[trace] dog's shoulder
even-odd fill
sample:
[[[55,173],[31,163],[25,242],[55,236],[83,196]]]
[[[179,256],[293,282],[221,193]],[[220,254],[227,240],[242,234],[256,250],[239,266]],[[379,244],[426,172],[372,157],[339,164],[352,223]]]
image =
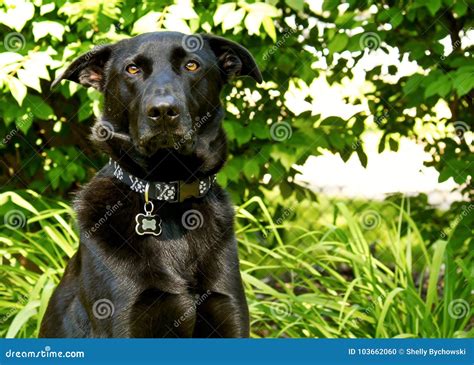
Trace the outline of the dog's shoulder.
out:
[[[89,237],[101,236],[115,240],[125,237],[131,237],[133,233],[133,228],[130,223],[133,219],[131,212],[139,211],[140,201],[139,197],[125,185],[114,178],[103,174],[99,171],[77,194],[74,200],[74,207],[82,233]],[[111,231],[109,227],[118,227]]]

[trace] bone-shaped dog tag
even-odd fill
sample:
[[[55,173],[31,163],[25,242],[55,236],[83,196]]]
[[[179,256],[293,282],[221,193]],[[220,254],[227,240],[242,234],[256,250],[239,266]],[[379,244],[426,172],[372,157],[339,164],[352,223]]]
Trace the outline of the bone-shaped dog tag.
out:
[[[135,230],[138,235],[152,235],[159,236],[162,231],[161,222],[161,218],[157,215],[152,215],[153,209],[153,203],[150,201],[144,204],[145,214],[141,213],[136,215],[136,226]]]

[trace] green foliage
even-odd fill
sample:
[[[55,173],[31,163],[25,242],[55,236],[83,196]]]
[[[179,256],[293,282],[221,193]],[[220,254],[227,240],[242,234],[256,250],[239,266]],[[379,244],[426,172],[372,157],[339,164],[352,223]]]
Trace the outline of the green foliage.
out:
[[[426,241],[406,210],[406,200],[400,206],[390,203],[352,208],[342,203],[328,206],[307,202],[306,206],[271,209],[257,196],[237,208],[237,236],[240,252],[242,273],[249,302],[253,337],[472,337],[474,333],[469,323],[473,310],[471,291],[474,284],[472,273],[473,249],[469,248],[466,241],[456,242],[452,233],[432,241]],[[7,217],[6,225],[0,226],[0,236],[2,260],[1,272],[0,335],[10,337],[34,337],[52,291],[62,275],[66,261],[72,255],[78,244],[72,210],[64,203],[43,198],[31,191],[0,194],[1,215]],[[314,228],[307,228],[304,213],[320,217]]]
[[[0,332],[2,337],[37,337],[40,321],[45,312],[49,299],[63,272],[68,259],[72,256],[78,244],[78,237],[73,227],[72,210],[66,203],[47,200],[32,191],[27,191],[23,196],[13,193],[6,193],[0,194],[0,213],[3,225],[0,236],[2,262],[0,267],[2,279],[0,286],[1,297],[0,304],[1,311]],[[33,205],[28,201],[34,201]]]
[[[287,195],[296,194],[302,198],[301,187],[294,183],[294,164],[302,164],[309,155],[318,155],[323,149],[339,153],[345,161],[355,152],[364,166],[368,163],[361,137],[366,130],[381,130],[380,151],[386,148],[397,151],[400,136],[409,136],[423,142],[434,159],[428,163],[440,171],[440,181],[453,177],[472,196],[472,150],[463,136],[472,128],[474,82],[471,47],[461,47],[461,39],[474,23],[473,8],[463,0],[441,1],[394,1],[391,6],[375,1],[325,1],[321,12],[302,1],[232,2],[148,1],[96,1],[6,0],[0,7],[0,33],[4,48],[0,54],[0,87],[4,91],[0,97],[0,134],[6,137],[0,145],[2,182],[14,187],[33,187],[43,192],[66,193],[84,181],[101,166],[102,160],[91,148],[87,139],[88,129],[100,109],[100,98],[97,93],[67,82],[54,92],[49,91],[50,82],[74,58],[96,46],[148,31],[168,29],[190,32],[211,32],[231,38],[247,47],[255,56],[266,82],[255,90],[254,81],[243,79],[228,87],[227,116],[224,125],[229,135],[231,156],[227,165],[219,176],[220,183],[228,186],[236,201],[243,201],[250,195],[263,193],[262,176],[270,177],[265,187],[269,189],[278,188]],[[389,79],[400,71],[398,63],[385,67],[377,66],[366,71],[366,80],[374,86],[359,97],[346,101],[356,106],[367,103],[368,107],[346,120],[337,117],[321,118],[308,112],[296,115],[287,108],[286,95],[292,84],[310,84],[316,76],[324,76],[330,84],[336,84],[353,77],[353,71],[370,51],[389,52],[394,46],[399,49],[399,61],[405,58],[419,65],[415,74]],[[439,101],[449,108],[451,117],[437,118],[434,111]],[[436,126],[438,133],[425,133],[414,127],[421,123],[424,129]],[[451,53],[439,42],[444,39],[452,45]],[[328,64],[325,70],[315,66],[315,62]],[[309,95],[306,101],[311,103],[319,95]],[[286,126],[287,133],[277,132],[282,125]],[[71,146],[78,151],[71,154]]]

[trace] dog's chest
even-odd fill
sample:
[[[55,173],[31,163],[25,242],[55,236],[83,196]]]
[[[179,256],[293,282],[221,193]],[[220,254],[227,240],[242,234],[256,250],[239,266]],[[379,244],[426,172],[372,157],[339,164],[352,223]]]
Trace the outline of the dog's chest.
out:
[[[158,219],[161,230],[158,236],[147,234],[142,235],[136,232],[136,215],[144,213],[143,201],[138,194],[129,192],[128,187],[115,184],[115,180],[108,178],[100,179],[96,178],[84,189],[76,203],[81,230],[81,235],[87,237],[91,247],[96,247],[104,252],[104,256],[116,262],[120,271],[117,276],[126,275],[140,288],[156,287],[165,291],[180,291],[198,285],[202,267],[209,263],[231,240],[233,233],[233,209],[221,191],[211,192],[204,198],[177,204],[156,204],[152,214]]]
[[[189,230],[180,226],[175,222],[170,222],[165,217],[162,222],[162,231],[160,236],[147,235],[137,238],[133,247],[136,264],[133,271],[137,281],[145,287],[155,287],[165,292],[174,293],[186,292],[190,289],[199,287],[200,268],[204,260],[213,249],[218,250],[221,244],[214,233],[215,228],[212,223],[194,230]]]

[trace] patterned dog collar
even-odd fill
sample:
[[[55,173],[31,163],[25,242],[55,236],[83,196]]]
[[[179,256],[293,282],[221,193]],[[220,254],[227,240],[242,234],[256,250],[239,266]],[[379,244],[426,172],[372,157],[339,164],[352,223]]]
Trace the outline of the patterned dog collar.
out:
[[[195,180],[191,182],[178,181],[168,182],[149,182],[136,177],[124,170],[116,161],[109,159],[109,164],[113,169],[113,174],[115,178],[129,186],[131,190],[141,194],[145,194],[145,189],[148,183],[149,189],[148,193],[151,200],[153,199],[170,202],[183,202],[185,199],[193,197],[199,198],[204,196],[209,191],[216,179],[216,175],[212,175],[202,180]]]

